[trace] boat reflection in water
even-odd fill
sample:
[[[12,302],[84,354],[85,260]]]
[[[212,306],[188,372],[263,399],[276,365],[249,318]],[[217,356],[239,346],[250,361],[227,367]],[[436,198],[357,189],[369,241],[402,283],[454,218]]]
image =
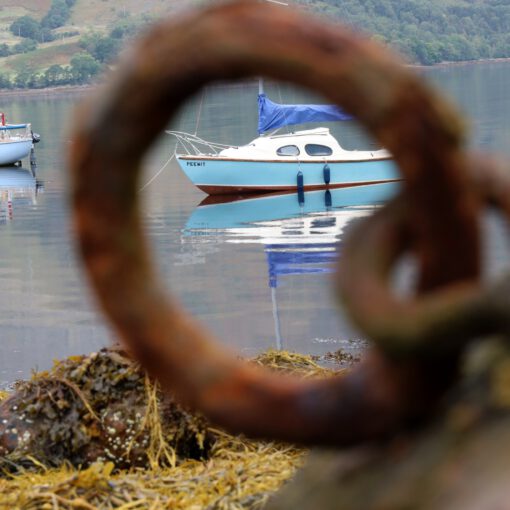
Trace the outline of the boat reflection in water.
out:
[[[259,243],[263,245],[268,268],[268,284],[271,294],[277,349],[282,349],[282,339],[276,292],[280,279],[288,275],[332,273],[340,249],[342,236],[347,225],[357,219],[368,215],[394,195],[399,187],[399,183],[386,183],[359,187],[285,194],[272,194],[253,196],[228,197],[224,196],[208,197],[196,208],[188,220],[183,233],[183,242],[191,242],[204,248],[204,254],[211,250],[206,247],[215,242],[240,243]]]
[[[13,211],[15,207],[26,205],[35,205],[37,202],[37,195],[44,189],[42,182],[36,179],[35,168],[31,170],[17,166],[11,166],[9,167],[0,167],[0,224],[5,224],[13,219]]]

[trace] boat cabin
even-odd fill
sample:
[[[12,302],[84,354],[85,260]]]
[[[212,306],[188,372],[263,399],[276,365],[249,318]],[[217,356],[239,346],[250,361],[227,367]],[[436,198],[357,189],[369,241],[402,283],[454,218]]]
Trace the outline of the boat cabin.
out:
[[[238,159],[284,161],[288,160],[311,161],[318,161],[343,159],[347,156],[351,159],[367,159],[382,157],[388,151],[348,151],[342,148],[337,141],[331,134],[328,128],[321,127],[315,129],[292,132],[293,133],[260,136],[246,145],[238,147],[231,147],[221,151],[217,156]]]

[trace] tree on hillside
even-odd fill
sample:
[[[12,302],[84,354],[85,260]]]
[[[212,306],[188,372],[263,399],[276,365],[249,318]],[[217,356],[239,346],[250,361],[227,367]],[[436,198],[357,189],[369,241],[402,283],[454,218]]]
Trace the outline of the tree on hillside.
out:
[[[32,17],[28,16],[22,16],[14,21],[10,26],[10,32],[19,37],[28,38],[35,40],[39,40],[40,33],[41,29],[40,23]]]
[[[31,51],[33,51],[37,48],[37,44],[35,40],[31,39],[24,39],[19,43],[13,46],[13,48],[12,53],[16,54],[21,53],[27,53]]]
[[[119,51],[120,45],[120,40],[109,37],[103,37],[97,41],[92,54],[93,57],[100,62],[105,63],[110,63],[116,58]]]
[[[121,45],[120,40],[113,37],[103,36],[97,33],[92,33],[84,36],[80,39],[80,46],[93,56],[98,62],[105,63],[111,63],[116,57]]]
[[[17,74],[14,80],[14,86],[17,88],[27,88],[29,83],[32,79],[33,74],[30,70],[24,69]]]
[[[68,4],[66,0],[53,0],[50,9],[41,21],[41,26],[50,29],[54,29],[62,26],[66,23],[70,16],[70,9]]]
[[[0,44],[0,57],[3,57],[8,56],[11,54],[11,50],[9,46],[5,43],[1,43],[3,44]]]
[[[0,75],[0,89],[8,89],[12,88],[12,83],[9,77],[5,75],[1,74]]]
[[[80,53],[71,58],[71,70],[74,80],[78,83],[84,83],[89,81],[93,77],[98,74],[101,69],[100,63],[95,60],[90,54],[84,53]]]
[[[44,74],[45,79],[48,86],[52,86],[65,84],[67,75],[66,69],[60,65],[54,64],[47,69]]]
[[[29,16],[24,16],[15,20],[10,26],[10,30],[14,35],[39,42],[48,42],[53,41],[55,37],[50,29],[41,26],[39,22]]]

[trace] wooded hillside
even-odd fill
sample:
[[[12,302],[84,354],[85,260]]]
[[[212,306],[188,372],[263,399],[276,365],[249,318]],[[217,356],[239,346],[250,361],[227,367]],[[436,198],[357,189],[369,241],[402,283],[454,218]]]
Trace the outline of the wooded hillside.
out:
[[[415,63],[430,64],[446,61],[456,61],[510,57],[510,0],[300,0],[305,4],[329,17],[334,17],[376,35],[383,41],[393,45]]]
[[[59,85],[87,83],[113,62],[118,54],[140,30],[152,21],[204,0],[0,0],[0,88],[38,88]],[[341,21],[395,47],[413,63],[430,64],[441,62],[510,57],[510,0],[294,0],[289,9],[299,5],[331,20]]]

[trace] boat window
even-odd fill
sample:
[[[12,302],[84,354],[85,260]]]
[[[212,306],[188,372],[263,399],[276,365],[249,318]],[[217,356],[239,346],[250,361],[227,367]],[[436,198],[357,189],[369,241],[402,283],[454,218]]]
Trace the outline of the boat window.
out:
[[[277,150],[277,155],[282,156],[297,156],[301,153],[300,152],[298,147],[294,145],[285,145],[287,146],[283,146],[278,149]]]
[[[314,144],[306,144],[305,149],[306,153],[311,156],[328,156],[332,155],[333,150],[329,147],[324,145]]]

